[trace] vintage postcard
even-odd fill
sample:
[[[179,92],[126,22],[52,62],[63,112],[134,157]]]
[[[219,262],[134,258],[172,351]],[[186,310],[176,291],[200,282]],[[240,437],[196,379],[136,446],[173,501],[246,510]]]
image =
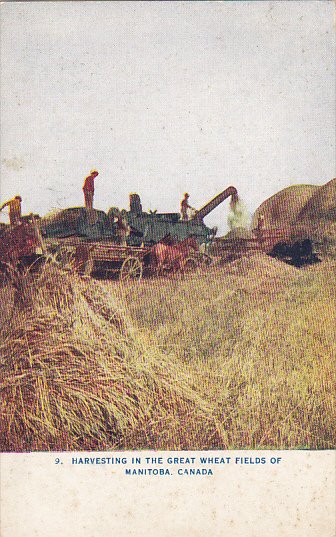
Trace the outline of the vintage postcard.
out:
[[[333,1],[275,1],[172,2],[3,2],[1,8],[0,335],[1,417],[1,537],[183,537],[269,537],[334,537],[335,528],[335,303],[336,231],[335,122],[335,22]]]

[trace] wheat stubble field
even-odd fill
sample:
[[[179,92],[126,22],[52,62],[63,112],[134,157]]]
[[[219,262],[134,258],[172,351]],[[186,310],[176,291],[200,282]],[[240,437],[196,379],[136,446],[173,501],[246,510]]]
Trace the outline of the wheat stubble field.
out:
[[[319,264],[298,270],[261,253],[182,277],[148,278],[139,283],[125,285],[115,281],[87,279],[48,266],[38,275],[26,276],[20,285],[20,301],[15,300],[15,292],[10,283],[1,289],[0,342],[2,396],[1,423],[1,451],[144,449],[176,450],[181,449],[326,449],[335,447],[335,261],[327,257]]]

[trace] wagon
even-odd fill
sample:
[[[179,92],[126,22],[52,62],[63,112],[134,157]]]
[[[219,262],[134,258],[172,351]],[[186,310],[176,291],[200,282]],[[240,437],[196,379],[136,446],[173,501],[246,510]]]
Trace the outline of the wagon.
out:
[[[132,280],[140,280],[145,269],[149,267],[150,248],[121,245],[115,243],[111,241],[90,241],[76,237],[72,237],[64,239],[45,240],[45,244],[47,253],[46,260],[59,264],[65,268],[72,269],[89,277],[92,273],[102,272],[106,274],[118,274],[121,281]]]
[[[159,270],[156,258],[156,249],[158,245],[143,247],[117,244],[110,240],[94,241],[78,237],[69,237],[67,238],[48,239],[44,240],[45,256],[45,261],[59,264],[62,268],[75,271],[86,276],[102,273],[119,275],[120,281],[135,280],[140,281],[144,273],[159,275],[175,272],[176,268],[184,273],[191,272],[202,265],[207,266],[212,257],[198,251],[192,253],[188,248],[183,254],[179,250],[178,263],[171,251],[168,256],[160,266],[161,270]],[[189,238],[174,245],[164,245],[165,248],[179,249],[186,242],[194,239]]]

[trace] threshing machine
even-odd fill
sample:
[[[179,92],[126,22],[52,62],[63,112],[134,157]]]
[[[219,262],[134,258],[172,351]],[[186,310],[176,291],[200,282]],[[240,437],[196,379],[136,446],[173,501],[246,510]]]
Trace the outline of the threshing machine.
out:
[[[107,212],[92,209],[88,210],[82,207],[66,209],[46,218],[42,218],[39,223],[42,235],[46,238],[62,238],[74,236],[96,241],[118,241],[118,219],[124,221],[129,230],[125,240],[128,246],[152,246],[168,236],[175,241],[180,241],[193,235],[199,244],[211,242],[216,233],[216,229],[207,227],[202,220],[223,201],[231,196],[234,202],[237,198],[237,190],[230,186],[207,203],[187,221],[182,221],[180,213],[171,213],[143,212],[140,198],[138,194],[131,194],[129,211],[112,208]]]

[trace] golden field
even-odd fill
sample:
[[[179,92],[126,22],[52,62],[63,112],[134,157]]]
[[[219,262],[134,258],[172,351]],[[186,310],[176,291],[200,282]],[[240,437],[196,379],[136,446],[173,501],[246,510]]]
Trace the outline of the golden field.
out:
[[[1,451],[144,449],[236,449],[297,448],[326,449],[335,447],[335,261],[326,259],[321,263],[299,270],[262,254],[257,254],[189,275],[145,279],[141,282],[123,285],[118,282],[89,280],[48,266],[38,275],[28,274],[19,281],[16,289],[9,283],[0,290],[2,308],[0,314],[1,339],[0,344],[2,388]]]

